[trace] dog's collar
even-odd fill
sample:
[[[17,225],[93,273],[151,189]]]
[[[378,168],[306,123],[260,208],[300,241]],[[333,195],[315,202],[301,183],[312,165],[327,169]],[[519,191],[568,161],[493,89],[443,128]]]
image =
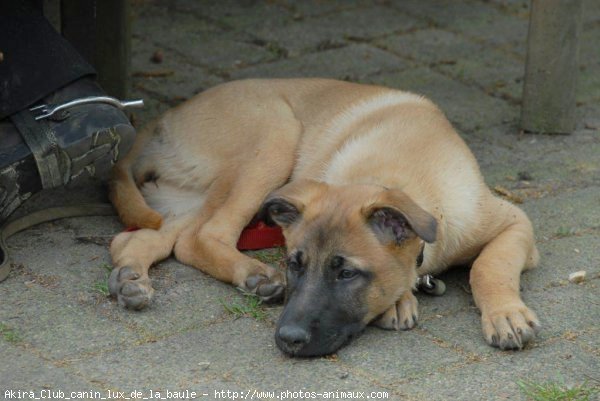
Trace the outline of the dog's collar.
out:
[[[439,296],[444,294],[446,289],[445,283],[442,280],[435,278],[430,274],[425,274],[417,276],[416,288],[428,294],[433,295]],[[419,254],[416,260],[416,265],[417,269],[422,266],[424,259],[424,252],[425,244],[423,243]]]

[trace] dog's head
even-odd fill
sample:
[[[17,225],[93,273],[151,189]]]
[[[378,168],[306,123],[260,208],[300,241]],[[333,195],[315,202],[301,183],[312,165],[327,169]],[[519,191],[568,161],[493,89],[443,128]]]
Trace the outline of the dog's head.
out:
[[[269,196],[263,207],[269,220],[282,227],[287,242],[287,289],[285,306],[277,326],[275,337],[277,345],[288,354],[300,356],[322,355],[333,352],[362,331],[367,324],[394,304],[405,291],[410,291],[416,280],[416,261],[422,249],[423,241],[434,242],[436,235],[436,220],[401,191],[368,185],[335,186],[313,181],[301,180],[292,182]]]

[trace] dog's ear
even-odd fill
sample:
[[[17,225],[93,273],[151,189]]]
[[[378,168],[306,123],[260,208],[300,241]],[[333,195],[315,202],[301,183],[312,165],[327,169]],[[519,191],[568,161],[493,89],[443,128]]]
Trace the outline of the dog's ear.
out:
[[[417,236],[429,243],[436,241],[437,222],[432,216],[421,208],[404,193],[399,190],[393,189],[383,191],[377,200],[363,208],[362,212],[371,228],[379,239],[385,243],[392,243],[399,244],[404,241]]]
[[[301,218],[305,207],[313,198],[317,194],[319,190],[324,188],[326,184],[311,180],[302,179],[291,182],[270,194],[267,198],[262,207],[260,213],[266,223],[272,225],[278,225],[284,228],[289,226]]]
[[[301,213],[298,207],[290,201],[281,197],[276,197],[267,200],[263,205],[262,209],[264,217],[265,223],[269,225],[278,225],[284,228],[292,224],[300,217]]]

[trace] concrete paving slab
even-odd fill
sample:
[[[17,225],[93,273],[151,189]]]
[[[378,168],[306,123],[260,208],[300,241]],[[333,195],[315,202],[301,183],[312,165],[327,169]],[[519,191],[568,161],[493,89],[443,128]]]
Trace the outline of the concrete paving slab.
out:
[[[123,349],[119,352],[85,361],[76,361],[68,368],[95,379],[103,379],[119,385],[122,389],[165,388],[195,388],[197,381],[206,386],[217,386],[215,380],[226,381],[222,385],[232,390],[305,391],[334,391],[343,388],[347,391],[386,391],[368,380],[348,372],[346,367],[339,363],[323,358],[293,360],[281,353],[274,344],[272,329],[264,327],[251,319],[243,318],[235,321],[210,326],[154,343]]]
[[[439,28],[427,28],[403,34],[392,35],[374,41],[379,46],[397,54],[428,64],[449,64],[461,59],[475,56],[484,49],[484,45],[467,38],[461,35]]]
[[[467,359],[482,360],[501,351],[488,345],[484,339],[481,327],[481,318],[479,310],[474,305],[446,315],[433,316],[423,322],[418,326],[433,338],[449,347],[460,350],[465,355]]]
[[[600,222],[600,212],[597,207],[598,201],[598,187],[590,187],[582,189],[570,191],[566,193],[562,193],[555,196],[542,198],[535,201],[526,203],[521,206],[527,213],[533,223],[537,238],[543,241],[547,239],[563,236],[573,235],[577,233],[585,233],[589,231],[596,230]],[[596,246],[591,242],[589,246]]]
[[[439,370],[431,374],[425,379],[422,387],[406,387],[408,394],[420,397],[425,397],[430,400],[471,400],[483,397],[487,400],[527,400],[518,385],[518,381],[532,381],[536,383],[555,382],[561,382],[565,385],[581,384],[586,380],[582,373],[594,375],[593,370],[598,366],[597,361],[584,353],[576,346],[563,341],[544,347],[544,353],[539,349],[534,349],[517,352],[497,352],[497,358],[473,363],[444,366]]]
[[[523,84],[524,64],[524,59],[509,52],[495,49],[456,33],[436,28],[432,28],[417,31],[402,35],[393,35],[377,41],[377,45],[389,50],[396,54],[426,63],[435,70],[467,84],[472,84],[497,97],[509,97],[514,103],[519,100]]]
[[[496,356],[496,362],[500,364],[501,370],[512,371],[517,380],[534,381],[539,383],[550,382],[557,382],[569,387],[586,382],[593,378],[597,377],[597,372],[600,365],[600,359],[583,349],[577,344],[569,340],[558,340],[521,352],[505,352]]]
[[[134,37],[132,41],[133,54],[132,59],[133,80],[132,85],[136,91],[144,92],[144,97],[153,96],[172,106],[177,104],[208,88],[221,83],[222,79],[209,73],[207,69],[190,64],[180,55],[174,51],[155,44],[146,38]]]
[[[263,24],[286,23],[292,21],[301,21],[307,17],[329,15],[346,10],[369,8],[374,3],[369,0],[306,0],[301,2],[273,1],[266,1],[262,2],[251,1],[224,2],[217,0],[198,2],[194,0],[173,0],[174,8],[180,11],[193,11],[210,19],[216,20],[228,25],[233,29],[243,28],[249,30],[255,29],[259,25]]]
[[[596,65],[600,63],[597,56],[597,48],[595,44],[595,40],[600,34],[600,24],[596,23],[596,24],[589,26],[584,26],[582,30],[580,42],[579,63],[583,66],[591,66]],[[585,12],[586,16],[589,11],[586,6]],[[599,19],[600,22],[600,16]]]
[[[20,343],[37,351],[42,357],[57,360],[75,358],[82,354],[91,354],[111,349],[122,344],[132,345],[139,341],[141,337],[136,333],[121,325],[115,325],[111,320],[96,312],[95,308],[56,293],[54,289],[41,287],[39,283],[21,282],[14,276],[8,279],[3,285],[2,296],[3,301],[0,305],[0,321],[16,333]]]
[[[355,9],[345,9],[335,13],[335,23],[332,23],[331,16],[327,15],[319,17],[306,18],[292,23],[283,20],[279,27],[268,26],[262,27],[255,31],[256,35],[263,39],[277,43],[288,51],[291,57],[306,52],[315,51],[324,46],[328,46],[356,41],[365,41],[369,39],[398,32],[406,32],[425,25],[421,22],[406,16],[390,8],[372,4],[370,7]]]
[[[91,382],[66,371],[61,367],[49,360],[41,358],[25,348],[8,344],[0,339],[0,354],[4,363],[0,363],[0,375],[1,379],[0,399],[19,399],[18,390],[22,392],[21,399],[36,398],[57,399],[61,398],[59,391],[64,391],[68,396],[71,391],[98,391],[104,393],[103,389],[96,383]],[[34,392],[31,398],[30,391]]]
[[[281,60],[271,63],[263,64],[231,72],[232,77],[238,79],[242,78],[265,77],[279,78],[286,77],[311,77],[332,78],[359,81],[363,80],[367,77],[384,72],[396,71],[408,68],[411,64],[403,59],[366,44],[351,44],[351,45],[309,54],[295,58]]]
[[[190,63],[202,66],[209,66],[214,69],[225,69],[273,59],[278,56],[253,42],[253,37],[242,32],[223,29],[216,23],[187,12],[182,12],[169,8],[167,3],[161,3],[157,5],[144,6],[140,10],[136,18],[143,18],[144,24],[134,24],[133,33],[138,37],[145,38],[163,48],[173,50]]]
[[[577,105],[576,110],[576,115],[578,119],[578,130],[581,130],[589,135],[597,137],[597,136],[600,131],[600,111],[600,104],[597,102],[585,102]]]
[[[524,60],[486,47],[483,51],[476,53],[472,57],[458,59],[455,64],[449,63],[442,63],[434,68],[464,83],[471,84],[482,89],[487,93],[496,97],[508,100],[513,104],[520,104],[521,95],[523,86],[524,66]]]
[[[583,284],[571,284],[534,293],[526,293],[525,301],[537,314],[543,326],[542,338],[551,338],[563,336],[569,336],[569,332],[585,332],[597,326],[600,316],[600,288],[597,280]]]
[[[592,233],[585,235],[576,235],[549,240],[538,244],[538,250],[540,251],[541,261],[539,268],[533,270],[524,277],[523,284],[529,288],[550,288],[556,286],[566,286],[570,274],[582,270],[587,272],[586,280],[594,280],[600,273],[600,256],[597,251],[597,246],[600,242],[600,233]]]
[[[600,4],[599,4],[593,0],[584,0],[584,18],[585,26],[597,26],[600,21]]]
[[[367,0],[330,0],[326,1],[318,0],[305,0],[307,1],[285,3],[295,15],[306,16],[322,15],[327,14],[333,16],[337,12],[349,9],[364,8],[372,6],[374,2]]]
[[[132,33],[135,37],[144,38],[148,40],[153,41],[157,38],[175,34],[174,31],[178,31],[192,35],[211,33],[217,34],[225,31],[218,23],[207,18],[202,18],[185,10],[180,11],[170,2],[151,1],[151,2],[144,1],[133,8],[133,15],[134,23],[132,26]],[[171,29],[176,26],[178,29]]]
[[[570,341],[573,341],[592,356],[593,356],[600,360],[600,327],[594,327],[586,332],[582,333],[572,333],[572,336],[570,336]]]
[[[379,75],[368,79],[369,82],[392,87],[426,95],[436,103],[447,115],[450,121],[460,129],[468,131],[494,125],[506,120],[511,121],[517,118],[517,109],[502,100],[488,96],[482,91],[460,83],[442,75],[426,67],[419,67],[402,72]]]
[[[527,20],[504,13],[498,9],[484,2],[456,2],[449,0],[440,0],[424,2],[416,0],[411,0],[392,4],[396,9],[417,17],[424,18],[438,26],[451,31],[460,33],[490,45],[509,49],[524,56],[526,47],[525,40],[527,36]],[[495,34],[500,31],[502,35]]]
[[[509,123],[480,129],[466,133],[463,136],[475,155],[484,174],[487,183],[492,187],[499,184],[520,193],[521,197],[534,199],[552,192],[560,187],[579,188],[598,184],[597,173],[600,165],[596,156],[600,149],[600,140],[595,131],[581,130],[570,136],[548,136],[519,134],[518,128]],[[525,180],[518,178],[525,175]]]
[[[280,57],[277,50],[271,50],[255,43],[252,38],[237,34],[222,33],[217,35],[210,33],[202,33],[189,37],[183,35],[179,37],[158,38],[156,42],[165,47],[171,46],[175,50],[186,57],[191,63],[203,66],[211,66],[218,71],[253,64],[264,61],[270,61]]]
[[[338,353],[340,359],[343,363],[370,373],[384,383],[395,386],[400,382],[424,377],[429,372],[436,369],[440,366],[461,362],[465,360],[465,355],[451,348],[442,346],[426,336],[418,329],[406,331],[388,331],[373,327],[369,327],[364,334],[348,346],[342,349]],[[416,349],[428,350],[418,355],[413,354]]]
[[[60,221],[41,225],[20,233],[10,238],[8,244],[13,263],[23,266],[14,270],[19,276],[22,281],[31,281],[51,289],[56,293],[73,300],[95,294],[94,285],[105,281],[110,268],[110,256],[107,251],[107,246],[111,239],[113,234],[121,230],[119,222],[113,217],[95,217],[89,218],[65,219]],[[30,252],[34,248],[38,252]]]
[[[491,0],[490,3],[504,13],[510,15],[524,19],[528,19],[530,10],[530,1],[526,0]]]
[[[514,377],[509,373],[503,372],[499,372],[496,365],[491,363],[480,363],[477,364],[462,366],[455,373],[441,372],[436,372],[428,376],[425,380],[425,384],[421,389],[413,388],[410,395],[424,398],[434,401],[445,401],[449,399],[464,401],[470,401],[478,398],[485,394],[485,399],[491,401],[512,399],[510,400],[525,400],[514,381]]]
[[[284,3],[265,1],[266,2],[244,1],[235,2],[211,1],[198,2],[194,0],[178,0],[174,3],[176,9],[184,12],[188,10],[194,11],[199,15],[216,22],[221,26],[233,30],[246,31],[254,33],[257,29],[278,26],[282,23],[290,23],[293,19],[292,5]]]
[[[600,90],[600,63],[595,65],[588,65],[586,68],[580,69],[577,85],[577,102],[585,102],[598,101]]]

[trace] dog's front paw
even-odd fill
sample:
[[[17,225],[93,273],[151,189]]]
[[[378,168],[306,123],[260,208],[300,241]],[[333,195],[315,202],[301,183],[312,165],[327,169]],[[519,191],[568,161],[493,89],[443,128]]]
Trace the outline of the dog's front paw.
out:
[[[285,290],[285,286],[280,274],[276,274],[271,277],[261,273],[248,276],[245,281],[242,290],[249,292],[256,295],[261,298],[262,301],[266,303],[277,303],[283,300]]]
[[[147,275],[142,276],[131,267],[126,266],[114,268],[110,275],[108,282],[109,291],[111,295],[117,298],[119,305],[123,306],[130,309],[139,310],[147,306],[152,298],[154,291],[151,285],[151,281]]]
[[[533,340],[541,328],[541,326],[534,312],[521,302],[517,304],[507,305],[482,314],[482,327],[485,338],[488,343],[503,350],[512,349],[522,349],[524,345]]]
[[[394,330],[408,330],[413,328],[417,325],[418,319],[418,302],[415,296],[409,290],[396,303],[386,311],[376,320],[372,324],[383,329]]]

